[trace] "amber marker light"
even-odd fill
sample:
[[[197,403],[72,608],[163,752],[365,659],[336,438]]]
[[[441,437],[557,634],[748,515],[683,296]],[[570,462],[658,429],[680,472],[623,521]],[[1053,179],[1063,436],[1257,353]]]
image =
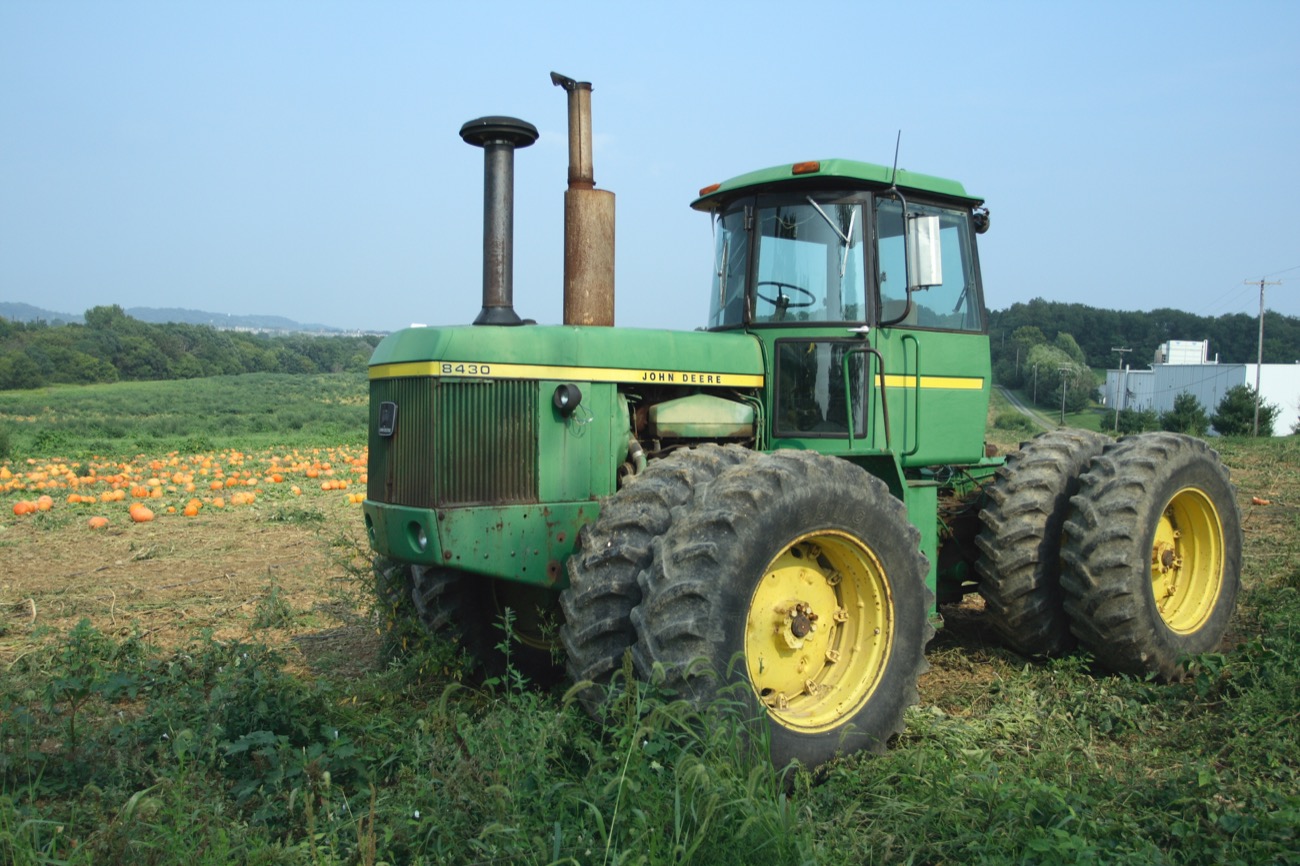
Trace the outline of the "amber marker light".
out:
[[[722,183],[715,183],[699,189],[699,196],[703,197],[717,191],[720,187]]]
[[[792,175],[798,175],[816,173],[820,171],[820,161],[808,161],[794,164],[792,167]]]

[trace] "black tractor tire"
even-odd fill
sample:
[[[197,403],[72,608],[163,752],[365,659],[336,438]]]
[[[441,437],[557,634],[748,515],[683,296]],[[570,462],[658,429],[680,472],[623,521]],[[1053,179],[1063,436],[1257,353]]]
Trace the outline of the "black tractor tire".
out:
[[[593,716],[600,716],[611,675],[622,666],[624,654],[637,639],[628,615],[642,599],[637,577],[652,559],[651,541],[668,530],[674,511],[691,502],[700,488],[724,469],[743,461],[750,452],[742,447],[707,444],[656,459],[618,491],[603,502],[598,519],[581,530],[578,549],[566,562],[569,586],[559,594],[564,621],[559,634],[567,654],[567,671],[574,682],[590,681],[598,685],[579,694],[584,705]]]
[[[665,686],[701,706],[733,682],[766,726],[772,762],[779,768],[794,760],[816,767],[840,753],[884,749],[889,739],[902,730],[905,708],[918,702],[917,679],[927,668],[923,650],[935,631],[929,621],[934,595],[926,586],[928,564],[905,508],[884,483],[852,463],[810,452],[782,451],[754,456],[718,476],[655,543],[654,561],[639,577],[644,600],[630,614],[638,636],[632,652],[638,676],[651,681],[662,675]]]
[[[1060,540],[1062,528],[1070,509],[1070,498],[1079,491],[1079,476],[1112,440],[1102,434],[1078,429],[1058,429],[1041,434],[1010,455],[987,491],[989,502],[979,515],[983,527],[975,542],[981,554],[975,566],[981,578],[978,590],[986,602],[986,618],[1007,646],[1026,656],[1050,656],[1065,653],[1075,646],[1060,587]]]
[[[536,610],[519,610],[522,605],[545,604],[546,593],[536,589],[528,599],[517,597],[522,588],[489,578],[449,568],[416,564],[409,567],[412,600],[419,620],[427,632],[459,644],[475,669],[487,677],[499,677],[507,672],[508,664],[527,679],[541,685],[552,685],[561,678],[549,642],[529,624],[537,621]],[[515,608],[515,620],[508,642],[502,619],[507,607]],[[509,657],[502,649],[503,644],[509,647]]]
[[[1183,676],[1186,656],[1214,651],[1226,633],[1239,590],[1242,547],[1241,519],[1233,485],[1217,453],[1201,440],[1175,433],[1151,433],[1124,438],[1100,455],[1084,475],[1065,526],[1062,546],[1064,605],[1076,636],[1098,661],[1113,671],[1176,681]]]

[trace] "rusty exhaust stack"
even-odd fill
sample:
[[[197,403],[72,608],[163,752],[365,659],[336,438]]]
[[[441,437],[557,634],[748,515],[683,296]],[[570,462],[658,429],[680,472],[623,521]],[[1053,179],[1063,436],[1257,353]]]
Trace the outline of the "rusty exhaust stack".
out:
[[[490,116],[468,121],[461,127],[460,134],[465,142],[484,149],[483,307],[473,325],[517,325],[524,324],[513,308],[513,166],[515,149],[529,146],[538,139],[538,131],[532,124],[514,117]]]
[[[613,192],[594,189],[591,131],[591,97],[592,85],[552,72],[551,79],[554,85],[564,88],[568,95],[569,162],[568,187],[565,192],[564,323],[572,325],[612,326],[614,322],[614,237],[615,201]]]

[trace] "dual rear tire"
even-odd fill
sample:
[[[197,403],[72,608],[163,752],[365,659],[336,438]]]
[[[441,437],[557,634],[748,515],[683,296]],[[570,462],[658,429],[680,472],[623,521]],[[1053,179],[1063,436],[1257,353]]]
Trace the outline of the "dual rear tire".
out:
[[[1240,586],[1242,534],[1234,490],[1218,455],[1199,439],[1173,433],[1141,434],[1112,444],[1080,431],[1052,431],[1022,446],[1021,456],[1010,459],[990,491],[990,504],[982,515],[986,527],[979,538],[981,589],[992,624],[1010,646],[1027,655],[1054,655],[1079,644],[1109,669],[1134,675],[1178,679],[1188,656],[1215,650],[1226,632]]]
[[[1080,479],[1080,489],[1065,525],[1061,551],[1064,606],[1075,635],[1106,667],[1119,672],[1178,680],[1188,657],[1216,650],[1228,628],[1240,586],[1242,528],[1235,492],[1216,453],[1200,440],[1170,432],[1128,437],[1103,452]]]

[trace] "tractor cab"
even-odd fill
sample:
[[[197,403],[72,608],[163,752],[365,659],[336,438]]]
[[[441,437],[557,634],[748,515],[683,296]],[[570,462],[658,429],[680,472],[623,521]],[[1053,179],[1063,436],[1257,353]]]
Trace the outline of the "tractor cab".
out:
[[[989,389],[987,329],[974,235],[988,227],[987,211],[956,182],[843,159],[770,168],[703,189],[693,206],[715,216],[715,250],[707,327],[714,331],[743,330],[760,336],[770,367],[770,439],[776,447],[795,446],[798,439],[826,453],[893,452],[905,466],[979,462]]]

